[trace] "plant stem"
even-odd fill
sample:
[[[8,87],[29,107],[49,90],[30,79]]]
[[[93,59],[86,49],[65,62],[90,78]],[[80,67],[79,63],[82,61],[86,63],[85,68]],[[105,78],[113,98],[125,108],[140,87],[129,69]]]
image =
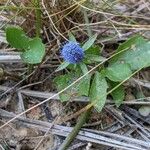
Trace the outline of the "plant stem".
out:
[[[91,112],[91,108],[87,110],[80,116],[79,120],[71,132],[67,137],[61,146],[60,146],[59,150],[67,150],[72,141],[74,140],[80,130],[83,125],[89,118]]]
[[[17,10],[15,11],[20,10],[31,10],[36,9],[41,10],[41,8],[31,7],[24,7],[20,6],[22,7],[10,6],[0,6],[0,10],[4,10],[2,9],[7,10]]]
[[[29,74],[33,71],[34,67],[32,64],[28,64],[28,74]]]
[[[84,18],[86,24],[89,24],[89,17],[88,19],[87,11],[85,9],[81,9],[83,10]],[[87,31],[90,38],[92,35],[92,31],[89,25],[87,25]]]
[[[36,36],[39,37],[40,37],[41,23],[41,10],[40,9],[36,9],[35,11],[36,17]],[[40,8],[40,0],[34,0],[34,3],[35,7]]]

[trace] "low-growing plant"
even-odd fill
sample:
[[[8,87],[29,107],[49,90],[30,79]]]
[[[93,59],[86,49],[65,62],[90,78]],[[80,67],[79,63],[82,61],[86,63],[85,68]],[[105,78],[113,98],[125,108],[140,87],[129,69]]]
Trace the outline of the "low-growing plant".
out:
[[[133,74],[141,69],[145,68],[150,66],[150,42],[139,35],[132,37],[123,43],[119,45],[118,49],[116,50],[114,55],[107,59],[101,56],[101,47],[94,44],[97,37],[96,34],[90,37],[84,44],[78,43],[73,35],[69,32],[69,41],[64,44],[61,49],[61,55],[65,61],[57,68],[56,72],[66,69],[68,70],[62,75],[55,77],[54,82],[59,92],[64,89],[74,82],[76,83],[69,88],[68,88],[63,92],[61,92],[60,97],[61,101],[64,102],[68,101],[73,98],[77,98],[81,96],[85,96],[88,97],[90,103],[92,103],[96,110],[100,112],[103,108],[106,102],[108,94],[112,94],[111,95],[117,107],[121,105],[124,99],[125,95],[124,87],[121,83],[125,81],[130,78]],[[10,26],[6,28],[6,38],[9,44],[18,50],[23,61],[28,64],[37,64],[41,62],[45,54],[45,47],[40,38],[38,37],[31,38],[26,35],[22,28],[15,26]],[[89,115],[89,111],[82,114],[81,119],[75,128],[76,132],[72,132],[73,134],[71,139],[69,136],[69,142],[78,133],[79,129],[86,120]],[[91,68],[95,68],[90,73]],[[64,143],[68,146],[68,142]],[[65,149],[66,145],[65,147],[61,149]],[[104,63],[107,61],[107,64]],[[108,88],[110,92],[108,92]]]
[[[76,125],[72,131],[65,140],[59,149],[60,150],[66,150],[74,139],[77,134],[82,126],[88,118],[90,114],[91,106],[94,106],[96,110],[100,112],[103,108],[106,102],[108,94],[112,94],[111,95],[117,107],[121,105],[123,101],[125,96],[125,92],[122,83],[128,79],[137,72],[142,69],[146,67],[150,66],[150,42],[139,35],[134,36],[123,43],[119,46],[114,55],[107,59],[105,58],[101,56],[101,48],[93,43],[96,39],[97,35],[92,36],[89,40],[82,45],[77,42],[72,34],[70,34],[70,41],[65,44],[64,45],[61,50],[61,55],[65,61],[58,67],[57,72],[66,68],[68,72],[55,78],[54,81],[57,87],[58,91],[65,89],[68,85],[69,88],[60,94],[60,98],[62,102],[64,102],[77,97],[84,96],[88,97],[90,103],[84,113],[82,113]],[[92,68],[96,68],[91,71],[88,71]],[[70,85],[73,81],[75,84]],[[105,64],[106,60],[107,60],[107,64]],[[98,67],[93,67],[96,65]]]
[[[123,43],[119,45],[119,46],[115,53],[118,54],[108,61],[108,65],[99,67],[91,73],[87,75],[74,85],[60,95],[61,102],[67,101],[73,97],[85,96],[89,97],[89,102],[95,102],[94,107],[99,111],[101,111],[105,104],[107,96],[107,90],[112,89],[126,79],[131,76],[137,70],[150,66],[150,42],[139,35],[136,35]],[[72,34],[70,34],[70,41],[65,44],[64,45],[61,50],[61,55],[65,61],[58,67],[57,71],[67,68],[69,71],[64,74],[59,76],[54,79],[58,90],[59,91],[70,85],[74,81],[78,79],[81,76],[85,74],[95,65],[106,60],[107,59],[101,56],[101,47],[94,44],[97,36],[96,35],[92,36],[89,40],[82,45],[77,42]],[[111,94],[116,105],[120,106],[124,98],[125,94],[124,88],[121,84],[117,89],[114,90]]]

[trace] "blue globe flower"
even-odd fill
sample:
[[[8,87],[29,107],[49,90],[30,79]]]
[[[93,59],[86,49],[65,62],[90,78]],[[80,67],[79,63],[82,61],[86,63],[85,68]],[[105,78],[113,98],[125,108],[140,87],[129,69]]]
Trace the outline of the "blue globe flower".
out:
[[[75,64],[81,62],[84,56],[84,54],[83,50],[77,42],[70,41],[68,42],[63,46],[61,50],[61,54],[65,61],[69,62],[70,63]]]

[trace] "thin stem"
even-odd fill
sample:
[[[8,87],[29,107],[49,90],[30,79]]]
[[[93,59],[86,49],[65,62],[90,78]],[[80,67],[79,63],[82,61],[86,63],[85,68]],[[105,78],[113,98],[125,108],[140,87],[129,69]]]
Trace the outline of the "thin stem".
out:
[[[37,7],[39,8],[35,7],[24,7],[20,6],[22,7],[10,6],[0,6],[0,10],[33,10],[31,9],[41,10],[41,8]]]
[[[84,18],[86,24],[89,24],[89,17],[88,19],[87,11],[85,9],[81,9],[83,10]],[[92,31],[89,25],[87,25],[87,31],[90,38],[92,35]]]
[[[39,37],[40,37],[41,23],[41,10],[40,9],[36,9],[35,11],[36,17],[36,36]],[[34,0],[34,3],[35,7],[40,8],[40,0]]]
[[[32,64],[28,64],[28,74],[29,74],[33,71],[34,67]]]
[[[59,150],[67,150],[73,140],[74,140],[81,128],[84,124],[89,118],[91,111],[91,109],[86,110],[80,117],[79,120],[71,132],[67,137],[63,143],[60,147]]]

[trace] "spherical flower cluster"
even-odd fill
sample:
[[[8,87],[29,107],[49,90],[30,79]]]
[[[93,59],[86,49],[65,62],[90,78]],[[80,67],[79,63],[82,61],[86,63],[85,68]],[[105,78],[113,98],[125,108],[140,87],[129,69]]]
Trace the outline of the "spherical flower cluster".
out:
[[[70,41],[68,42],[62,47],[61,54],[65,61],[66,61],[70,63],[75,64],[81,62],[84,56],[84,54],[83,50],[77,42]]]

